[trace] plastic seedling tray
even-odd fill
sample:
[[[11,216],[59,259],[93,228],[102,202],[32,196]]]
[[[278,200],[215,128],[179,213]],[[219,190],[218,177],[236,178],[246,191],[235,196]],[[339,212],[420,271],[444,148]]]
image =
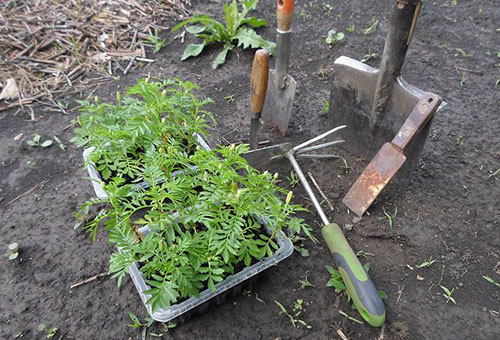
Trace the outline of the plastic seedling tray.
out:
[[[150,316],[155,320],[159,322],[184,322],[190,319],[192,315],[206,311],[210,305],[219,304],[225,301],[227,296],[234,296],[240,293],[245,284],[249,285],[257,279],[261,273],[272,266],[276,265],[291,255],[294,249],[292,242],[285,235],[282,231],[278,231],[275,235],[279,248],[271,257],[267,257],[235,274],[228,276],[222,281],[215,285],[215,291],[208,289],[201,292],[198,298],[192,297],[180,303],[171,306],[167,308],[159,308],[153,313],[151,305],[146,302],[150,299],[150,295],[143,293],[152,288],[146,284],[143,274],[140,271],[137,263],[133,263],[129,268],[129,273],[136,288]],[[98,198],[108,198],[107,194],[103,189],[101,176],[91,161],[89,161],[86,168],[92,183],[95,193]],[[207,150],[211,149],[201,136],[197,134],[197,140],[201,147]],[[86,162],[89,158],[94,148],[92,147],[84,150],[83,157]],[[138,230],[144,237],[151,230],[146,226]],[[270,235],[272,229],[268,227],[265,223],[262,223]],[[138,186],[148,185],[146,183],[137,183]]]
[[[201,292],[198,298],[192,297],[182,302],[163,309],[159,308],[153,313],[151,305],[146,302],[150,299],[150,295],[143,293],[152,288],[146,284],[143,274],[140,272],[136,263],[132,264],[129,268],[129,273],[150,316],[155,320],[159,322],[174,322],[181,323],[187,321],[195,314],[205,312],[210,305],[217,305],[223,303],[228,296],[234,296],[240,293],[244,284],[250,284],[257,279],[260,273],[290,256],[293,252],[294,247],[290,239],[287,238],[281,230],[276,233],[276,238],[279,248],[271,257],[267,257],[235,274],[228,276],[222,281],[215,285],[215,291],[208,289]],[[149,231],[148,226],[139,229],[139,232],[145,236]],[[263,224],[269,233],[273,232],[267,225]]]
[[[86,169],[89,175],[95,193],[98,198],[103,199],[109,198],[103,188],[103,182],[100,174],[97,170],[94,163],[90,161],[86,161],[90,159],[91,154],[95,147],[91,147],[83,150],[83,156],[84,160],[87,164]],[[203,138],[200,135],[196,134],[197,141],[200,145],[202,147],[207,150],[210,150],[210,148]],[[148,185],[145,183],[138,183],[137,186],[143,186]]]

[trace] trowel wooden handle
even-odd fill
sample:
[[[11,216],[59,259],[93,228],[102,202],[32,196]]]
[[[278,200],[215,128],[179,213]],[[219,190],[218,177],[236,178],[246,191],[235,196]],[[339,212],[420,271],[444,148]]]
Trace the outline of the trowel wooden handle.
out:
[[[281,31],[289,31],[291,28],[292,15],[293,15],[294,0],[277,0],[277,15],[278,29]]]
[[[422,129],[430,119],[439,107],[442,100],[441,97],[433,93],[428,92],[423,95],[418,102],[397,134],[394,138],[391,143],[404,150],[406,147]]]
[[[255,54],[252,68],[251,79],[251,94],[250,103],[252,112],[257,113],[261,112],[264,105],[266,94],[268,82],[269,62],[269,55],[268,51],[263,49],[258,49]]]

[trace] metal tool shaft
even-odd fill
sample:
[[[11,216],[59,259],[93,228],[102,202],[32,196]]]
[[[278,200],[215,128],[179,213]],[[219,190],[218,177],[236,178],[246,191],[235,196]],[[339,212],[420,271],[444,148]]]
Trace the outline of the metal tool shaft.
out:
[[[287,31],[280,31],[278,28],[277,32],[276,55],[276,73],[274,81],[277,89],[283,89],[287,86],[286,81],[287,76],[288,72],[290,55],[291,35],[291,30]]]
[[[296,152],[315,142],[320,140],[326,137],[331,134],[335,133],[337,131],[342,129],[346,127],[346,125],[342,125],[334,128],[324,133],[305,142],[296,146],[293,148],[293,152]]]
[[[336,140],[338,141],[334,141],[321,144],[305,148],[299,150],[297,153],[303,153],[307,152],[322,149],[331,146],[344,143],[346,141],[344,140]]]
[[[300,167],[293,154],[293,149],[287,153],[287,157],[291,163],[300,180],[306,191],[310,197],[323,223],[327,225],[330,223],[328,219],[320,205],[316,197],[305,176]]]

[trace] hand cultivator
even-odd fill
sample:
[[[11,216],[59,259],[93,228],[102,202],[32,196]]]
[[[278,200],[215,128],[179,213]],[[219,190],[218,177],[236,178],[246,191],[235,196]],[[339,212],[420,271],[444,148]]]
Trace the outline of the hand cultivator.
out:
[[[336,224],[330,222],[320,205],[302,170],[297,162],[297,158],[319,159],[338,158],[339,156],[331,154],[322,155],[310,154],[308,152],[321,149],[344,142],[344,140],[338,140],[313,146],[310,145],[336,132],[345,128],[345,126],[340,126],[312,139],[294,147],[287,143],[277,145],[247,152],[244,156],[251,166],[264,170],[269,163],[287,158],[296,172],[301,182],[312,201],[324,225],[322,229],[322,235],[330,250],[344,281],[348,292],[361,316],[371,325],[377,327],[381,326],[385,320],[385,309],[382,299],[378,294],[377,289],[359,261],[342,232],[341,228]]]

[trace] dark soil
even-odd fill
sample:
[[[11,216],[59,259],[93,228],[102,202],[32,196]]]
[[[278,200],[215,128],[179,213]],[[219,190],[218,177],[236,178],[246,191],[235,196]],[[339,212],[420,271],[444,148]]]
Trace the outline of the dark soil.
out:
[[[500,174],[492,175],[500,166],[500,152],[498,145],[500,89],[494,85],[500,77],[499,59],[498,2],[493,0],[426,1],[402,72],[409,83],[442,96],[449,104],[436,115],[419,166],[413,173],[411,184],[404,187],[392,186],[382,194],[361,221],[354,220],[340,201],[368,162],[339,150],[345,161],[300,162],[305,171],[310,171],[334,203],[335,211],[327,210],[330,218],[346,229],[346,235],[354,249],[374,254],[366,259],[371,265],[370,274],[377,287],[388,294],[386,326],[380,329],[354,323],[339,314],[339,309],[357,318],[344,297],[338,298],[332,288],[326,287],[329,275],[323,266],[334,264],[320,235],[320,221],[299,184],[296,189],[297,201],[310,207],[307,222],[316,227],[319,244],[306,243],[311,255],[303,258],[297,253],[270,270],[249,290],[230,299],[170,331],[168,336],[177,339],[341,339],[335,330],[340,329],[350,339],[500,339],[500,290],[481,276],[486,275],[500,282],[499,222]],[[127,314],[132,311],[143,321],[146,311],[130,279],[118,290],[115,280],[105,277],[73,289],[69,285],[106,271],[110,250],[102,233],[94,244],[81,229],[73,230],[75,210],[94,193],[82,167],[82,151],[69,144],[72,129],[64,129],[77,116],[46,113],[40,108],[34,114],[42,119],[34,123],[24,121],[30,116],[14,110],[0,113],[0,216],[1,250],[12,242],[19,242],[20,256],[15,262],[2,258],[0,294],[0,339],[12,339],[20,331],[26,339],[42,339],[37,326],[42,323],[59,329],[55,339],[140,339],[140,331],[126,326],[132,322]],[[331,124],[321,112],[323,102],[329,95],[333,62],[340,54],[360,59],[369,51],[382,52],[391,5],[389,1],[325,1],[297,1],[293,25],[295,32],[290,72],[298,83],[290,127],[284,139],[264,127],[261,131],[260,140],[302,142],[322,132]],[[96,91],[103,100],[113,101],[115,93],[146,75],[193,80],[203,87],[200,93],[216,100],[211,108],[219,123],[209,140],[210,144],[247,141],[249,126],[249,75],[254,51],[236,49],[221,68],[215,71],[209,66],[221,46],[206,49],[200,57],[180,62],[183,46],[168,33],[169,46],[152,57],[158,60]],[[304,299],[304,309],[299,317],[313,326],[311,330],[293,327],[273,301],[278,300],[291,311],[296,299]],[[269,26],[259,31],[264,37],[274,39],[274,0],[263,0],[255,14],[268,20]],[[36,131],[46,138],[57,135],[68,147],[65,153],[55,145],[46,149],[28,146],[26,142]],[[194,7],[222,19],[221,3],[214,1],[193,1]],[[330,28],[345,32],[346,38],[329,50],[324,40]],[[365,35],[360,30],[369,24],[373,16],[380,20],[375,34]],[[440,285],[453,289],[456,304],[446,302]],[[301,289],[299,281],[306,276],[317,287]],[[415,268],[431,256],[438,261],[428,268]],[[393,214],[397,206],[397,214],[390,229],[384,210]],[[280,170],[283,180],[290,172],[290,166],[284,165]],[[150,331],[164,334],[162,324],[155,324]],[[347,33],[346,26],[355,24],[355,33]],[[234,95],[234,103],[224,100],[227,95]],[[47,184],[29,190],[48,178]],[[367,62],[376,67],[380,59]],[[471,55],[463,56],[458,49]]]

